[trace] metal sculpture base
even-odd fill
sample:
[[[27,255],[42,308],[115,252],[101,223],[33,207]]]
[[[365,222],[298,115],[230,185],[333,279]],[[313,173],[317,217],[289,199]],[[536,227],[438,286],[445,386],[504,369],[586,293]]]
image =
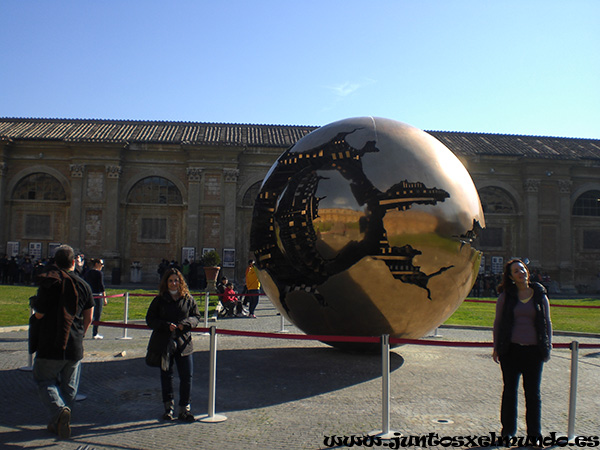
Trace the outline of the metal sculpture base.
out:
[[[381,430],[377,430],[369,433],[367,435],[371,437],[378,437],[383,440],[391,440],[392,438],[401,437],[403,436],[403,434],[399,432],[390,430],[390,431],[385,432]]]
[[[217,423],[222,422],[227,420],[227,417],[223,415],[219,415],[218,414],[211,416],[207,415],[205,416],[201,416],[198,420],[198,421],[206,423]]]

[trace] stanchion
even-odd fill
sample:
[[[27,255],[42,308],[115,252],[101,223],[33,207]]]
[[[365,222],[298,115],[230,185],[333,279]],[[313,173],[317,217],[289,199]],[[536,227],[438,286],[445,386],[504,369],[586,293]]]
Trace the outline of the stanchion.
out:
[[[128,321],[128,316],[129,296],[129,291],[124,294],[125,299],[124,310],[124,319],[123,321],[124,325],[127,325]],[[127,340],[132,338],[127,336],[127,331],[128,328],[126,326],[123,329],[123,336],[117,339]]]
[[[578,364],[579,344],[577,340],[570,343],[571,355],[571,365],[570,388],[569,404],[568,425],[568,430],[567,434],[569,443],[574,443],[575,435],[576,398],[578,371]]]
[[[402,436],[400,432],[391,431],[389,426],[390,420],[390,383],[389,379],[390,371],[390,350],[389,335],[383,335],[381,340],[382,346],[381,350],[382,356],[382,430],[374,431],[368,434],[374,437],[380,437],[381,439],[388,440],[394,437]]]
[[[210,295],[208,291],[206,291],[205,294],[205,299],[204,318],[204,328],[208,328],[208,318]],[[209,335],[209,333],[202,333],[203,337]]]
[[[28,356],[28,365],[26,366],[20,367],[19,370],[24,371],[28,371],[28,372],[33,370],[33,354],[29,352],[29,346],[27,350]],[[31,307],[30,311],[30,315],[31,315],[35,312],[34,311]]]
[[[210,357],[209,380],[208,410],[208,414],[199,418],[198,421],[209,423],[216,423],[225,421],[228,417],[221,415],[215,415],[216,375],[217,342],[216,326],[212,326],[210,329]]]
[[[20,367],[19,370],[24,371],[32,371],[33,369],[33,356],[28,350],[28,364],[29,365]]]
[[[277,332],[282,333],[286,333],[289,331],[285,329],[285,319],[283,315],[284,314],[280,314],[281,319],[280,330]]]

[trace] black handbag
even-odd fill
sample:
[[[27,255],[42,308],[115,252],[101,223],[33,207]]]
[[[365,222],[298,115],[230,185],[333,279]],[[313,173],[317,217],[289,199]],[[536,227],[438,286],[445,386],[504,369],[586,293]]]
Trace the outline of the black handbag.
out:
[[[154,350],[152,350],[148,347],[145,359],[146,364],[151,367],[160,367],[161,365],[162,354],[161,353]]]

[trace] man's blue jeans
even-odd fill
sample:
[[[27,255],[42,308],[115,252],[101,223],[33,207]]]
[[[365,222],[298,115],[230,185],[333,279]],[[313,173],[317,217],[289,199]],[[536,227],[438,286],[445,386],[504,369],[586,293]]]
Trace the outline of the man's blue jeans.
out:
[[[63,407],[68,406],[71,410],[75,400],[78,388],[81,370],[81,361],[44,359],[36,357],[33,366],[33,376],[38,388],[38,392],[41,400],[47,409],[50,415],[50,423],[55,422]]]
[[[100,321],[100,320],[104,303],[104,297],[97,298],[103,294],[100,293],[98,294],[94,294],[94,301],[93,322]],[[93,325],[92,330],[92,335],[95,336],[98,334],[98,329],[99,329],[98,325]]]

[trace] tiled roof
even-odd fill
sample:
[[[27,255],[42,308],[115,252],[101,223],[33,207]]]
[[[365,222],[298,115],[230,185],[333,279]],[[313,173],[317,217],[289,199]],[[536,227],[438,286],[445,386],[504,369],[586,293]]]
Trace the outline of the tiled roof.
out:
[[[0,118],[0,140],[50,140],[70,142],[145,143],[212,145],[258,146],[287,148],[318,127],[304,126],[236,124],[181,122],[96,120],[72,119],[38,119]],[[589,139],[457,132],[427,131],[459,156],[491,155],[498,156],[515,156],[546,159],[600,159],[600,139]]]
[[[600,139],[591,139],[533,136],[474,133],[427,131],[442,142],[456,154],[465,156],[482,155],[507,156],[518,156],[530,158],[555,159],[600,159]]]
[[[241,124],[224,124],[181,122],[127,121],[93,120],[30,119],[0,118],[0,140],[50,140],[70,142],[145,143],[219,145],[240,145],[278,147],[288,147],[317,127],[305,126],[253,125]]]

